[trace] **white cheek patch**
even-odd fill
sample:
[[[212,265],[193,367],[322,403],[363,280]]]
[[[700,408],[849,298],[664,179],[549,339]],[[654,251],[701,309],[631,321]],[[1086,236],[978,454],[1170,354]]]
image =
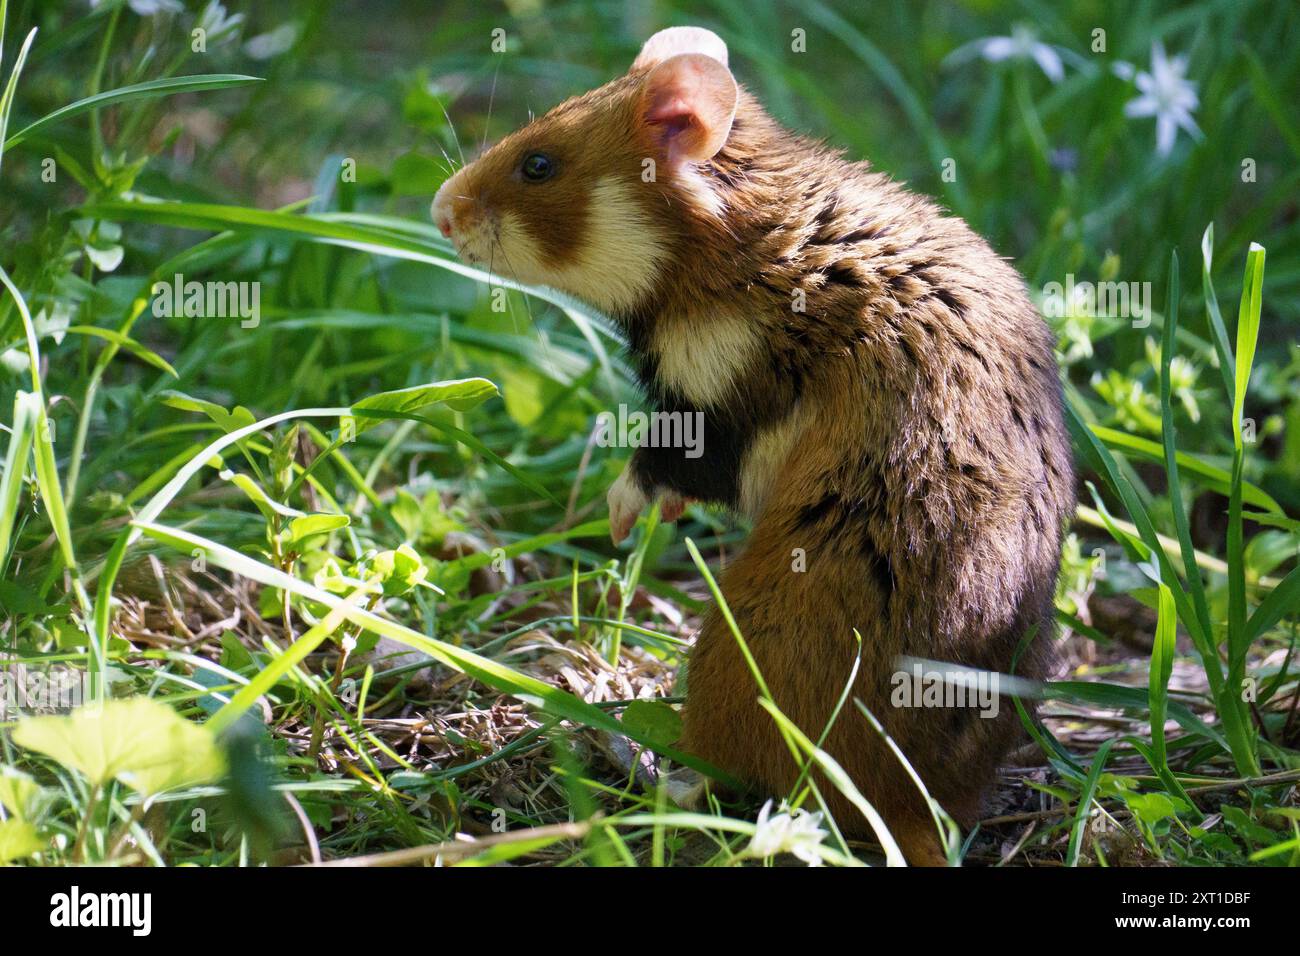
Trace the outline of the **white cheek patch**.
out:
[[[496,216],[494,228],[479,237],[480,253],[485,259],[490,258],[494,272],[527,283],[553,284],[543,264],[539,245],[533,240],[516,215],[509,211]]]
[[[608,176],[596,181],[589,194],[585,233],[574,258],[562,264],[555,264],[542,244],[530,235],[517,216],[508,212],[501,216],[497,236],[500,270],[524,281],[539,282],[569,293],[608,313],[630,309],[649,294],[669,253],[665,235],[645,213],[633,186]]]
[[[684,317],[663,317],[656,323],[650,347],[658,359],[657,375],[660,381],[695,405],[704,408],[721,405],[734,398],[737,385],[753,362],[761,356],[763,344],[759,323],[751,316],[735,313],[718,312]]]
[[[646,197],[637,195],[635,186],[607,176],[595,182],[589,198],[586,232],[575,263],[557,270],[562,282],[576,295],[608,311],[617,311],[633,307],[650,293],[662,266],[669,256],[668,242],[662,231],[646,214],[642,205]]]

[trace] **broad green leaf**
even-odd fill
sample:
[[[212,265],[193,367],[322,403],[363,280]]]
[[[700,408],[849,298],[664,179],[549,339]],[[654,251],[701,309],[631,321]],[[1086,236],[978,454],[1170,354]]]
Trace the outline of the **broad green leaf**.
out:
[[[312,514],[294,518],[290,521],[287,531],[290,546],[297,548],[308,539],[315,536],[327,534],[349,525],[350,519],[348,515],[328,514]]]
[[[413,543],[428,543],[434,553],[440,549],[448,533],[464,529],[463,524],[444,509],[439,492],[435,489],[429,491],[423,498],[418,500],[404,489],[399,488],[390,509],[391,514],[402,530],[407,540]]]
[[[1158,617],[1151,658],[1148,690],[1151,746],[1148,750],[1143,742],[1134,744],[1152,764],[1153,769],[1168,791],[1182,799],[1199,820],[1200,812],[1194,808],[1181,783],[1177,780],[1168,764],[1164,725],[1168,701],[1168,682],[1172,673],[1177,621],[1172,593],[1166,585],[1160,584],[1158,588]]]
[[[34,814],[41,789],[34,779],[29,775],[10,766],[0,766],[0,804],[13,816],[20,819],[30,819]]]
[[[683,724],[680,714],[668,704],[649,700],[635,700],[624,709],[621,721],[628,730],[660,745],[671,746],[681,737]]]
[[[92,785],[102,786],[115,778],[148,797],[175,787],[211,782],[223,773],[223,761],[210,730],[185,719],[164,703],[143,696],[80,707],[68,715],[29,717],[20,721],[12,732],[13,741],[25,749],[39,752],[82,774]]]
[[[1245,396],[1249,383],[1258,339],[1262,301],[1262,287],[1266,254],[1265,249],[1256,243],[1252,243],[1248,252],[1246,270],[1239,310],[1236,345],[1237,349],[1235,369],[1233,431],[1236,444],[1241,446]]]
[[[382,551],[372,557],[366,564],[367,578],[378,576],[386,596],[400,596],[408,593],[425,580],[428,572],[419,555],[407,544],[401,544],[398,549]]]
[[[467,410],[498,394],[497,386],[487,379],[479,378],[465,379],[421,385],[377,394],[354,403],[353,408],[359,410],[414,413],[434,405],[443,404],[457,411]],[[358,433],[378,423],[379,419],[363,416],[356,426]]]
[[[1148,825],[1153,825],[1163,820],[1177,816],[1178,804],[1164,793],[1130,794],[1126,793],[1122,795],[1126,804]]]
[[[0,820],[0,865],[34,855],[47,849],[46,842],[41,840],[35,826],[30,822],[19,819]]]
[[[66,610],[66,606],[62,607],[54,600],[43,598],[30,589],[10,580],[0,577],[0,606],[12,614],[23,614],[46,615],[57,613],[61,610]]]
[[[1257,821],[1253,815],[1240,807],[1225,804],[1221,809],[1225,822],[1242,837],[1254,843],[1267,846],[1272,844],[1278,839],[1280,835]]]
[[[61,487],[54,452],[53,430],[43,408],[36,438],[33,445],[37,483],[51,525],[55,533],[65,565],[71,570],[77,567],[73,548],[71,528]]]
[[[229,433],[251,425],[256,420],[250,411],[242,406],[237,406],[230,412],[218,404],[205,400],[196,398],[175,390],[165,390],[159,394],[162,403],[170,407],[185,411],[199,412],[205,414],[224,431]]]

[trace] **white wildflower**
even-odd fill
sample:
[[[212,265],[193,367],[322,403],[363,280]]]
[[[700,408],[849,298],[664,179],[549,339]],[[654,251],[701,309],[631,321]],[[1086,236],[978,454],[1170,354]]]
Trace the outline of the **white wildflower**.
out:
[[[184,11],[184,5],[178,0],[128,0],[128,6],[138,15],[148,17],[163,13],[178,13]],[[89,0],[89,5],[92,10],[101,6],[106,0]]]
[[[252,38],[245,43],[244,52],[254,60],[267,60],[286,52],[294,45],[299,35],[299,26],[291,21],[271,31]]]
[[[948,63],[953,64],[978,56],[989,62],[998,62],[1010,59],[1033,60],[1053,83],[1061,82],[1065,74],[1061,55],[1056,48],[1039,40],[1037,34],[1028,26],[1018,25],[1013,28],[1010,36],[991,36],[978,39],[959,48],[948,57]]]
[[[53,303],[49,310],[41,309],[33,318],[33,325],[37,340],[51,338],[56,345],[62,342],[73,317],[73,307],[67,303],[60,300]],[[13,374],[23,374],[30,366],[26,345],[12,347],[0,354],[0,365]]]
[[[178,0],[129,0],[129,7],[140,16],[153,16],[163,13],[178,13],[184,11],[184,5]]]
[[[821,865],[819,850],[822,842],[828,834],[821,827],[822,814],[801,809],[790,810],[783,801],[775,816],[771,814],[772,801],[768,800],[761,809],[756,822],[757,828],[747,851],[748,856],[766,858],[782,853],[789,853],[811,866]]]
[[[244,14],[227,15],[225,5],[217,0],[210,0],[201,13],[196,24],[197,28],[202,29],[209,43],[218,44],[234,39],[244,20]]]
[[[1129,63],[1120,62],[1112,68],[1120,78],[1131,79],[1141,95],[1125,104],[1124,111],[1128,118],[1155,116],[1156,122],[1156,151],[1161,156],[1166,156],[1172,151],[1180,127],[1195,138],[1200,138],[1201,132],[1191,115],[1199,103],[1195,83],[1186,78],[1188,58],[1184,55],[1167,58],[1163,45],[1158,41],[1152,44],[1150,71],[1139,71]]]

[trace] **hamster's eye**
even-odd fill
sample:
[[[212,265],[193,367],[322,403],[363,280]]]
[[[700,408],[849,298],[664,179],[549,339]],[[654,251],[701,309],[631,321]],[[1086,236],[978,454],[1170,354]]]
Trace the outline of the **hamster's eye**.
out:
[[[544,182],[553,176],[555,171],[555,164],[551,158],[541,153],[532,153],[525,157],[521,166],[521,173],[527,181],[535,183]]]

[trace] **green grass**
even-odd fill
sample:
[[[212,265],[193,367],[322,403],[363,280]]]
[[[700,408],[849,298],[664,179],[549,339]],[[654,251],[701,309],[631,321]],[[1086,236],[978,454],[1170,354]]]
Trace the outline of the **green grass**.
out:
[[[383,23],[347,4],[239,5],[244,39],[296,20],[297,42],[273,59],[253,60],[236,41],[191,51],[189,14],[143,19],[124,4],[0,2],[0,637],[6,675],[54,666],[85,677],[91,700],[151,696],[216,739],[222,767],[187,770],[154,793],[133,769],[93,774],[62,749],[28,745],[14,716],[0,720],[0,858],[41,866],[88,862],[231,865],[321,858],[570,865],[732,865],[756,861],[754,801],[681,811],[635,767],[642,747],[707,775],[726,776],[671,747],[679,727],[672,678],[702,609],[719,596],[711,573],[744,539],[744,527],[700,507],[675,528],[648,515],[628,548],[610,547],[603,495],[627,453],[587,444],[597,412],[640,400],[610,323],[587,307],[547,290],[519,288],[459,263],[427,218],[427,203],[452,163],[550,105],[626,68],[646,32],[671,22],[707,24],[727,37],[737,74],[788,125],[822,136],[942,201],[1015,261],[1036,300],[1063,280],[1151,282],[1150,327],[1069,312],[1055,321],[1085,504],[1065,549],[1058,642],[1066,671],[1041,689],[1042,718],[1026,721],[1045,774],[1005,787],[1006,810],[971,837],[934,812],[952,862],[994,863],[1023,833],[1018,809],[1048,807],[1011,863],[1277,865],[1300,863],[1300,837],[1286,805],[1300,775],[1295,636],[1300,598],[1300,239],[1293,199],[1300,184],[1300,55],[1294,4],[1214,0],[1193,4],[911,4],[665,4],[643,25],[616,3],[545,3],[530,17],[462,2],[393,4]],[[1147,70],[1153,42],[1188,56],[1202,138],[1156,156],[1153,121],[1123,116],[1136,91],[1109,69],[1119,59]],[[155,314],[153,285],[184,278],[261,284],[261,323]],[[821,746],[825,728],[795,728],[767,701],[803,774],[789,804],[817,811],[822,787],[839,787],[873,824],[879,821]],[[1075,54],[1057,85],[1028,60],[948,62],[953,49],[1020,24]],[[887,830],[866,854],[823,818],[824,837],[802,848],[827,864],[897,861]],[[845,696],[835,720],[874,720]],[[493,26],[507,29],[507,54],[487,49]],[[809,53],[790,51],[794,27],[806,30]],[[1220,296],[1240,299],[1235,322],[1220,311]],[[1106,29],[1106,53],[1088,48],[1096,27]],[[1128,635],[1101,611],[1139,622]]]

